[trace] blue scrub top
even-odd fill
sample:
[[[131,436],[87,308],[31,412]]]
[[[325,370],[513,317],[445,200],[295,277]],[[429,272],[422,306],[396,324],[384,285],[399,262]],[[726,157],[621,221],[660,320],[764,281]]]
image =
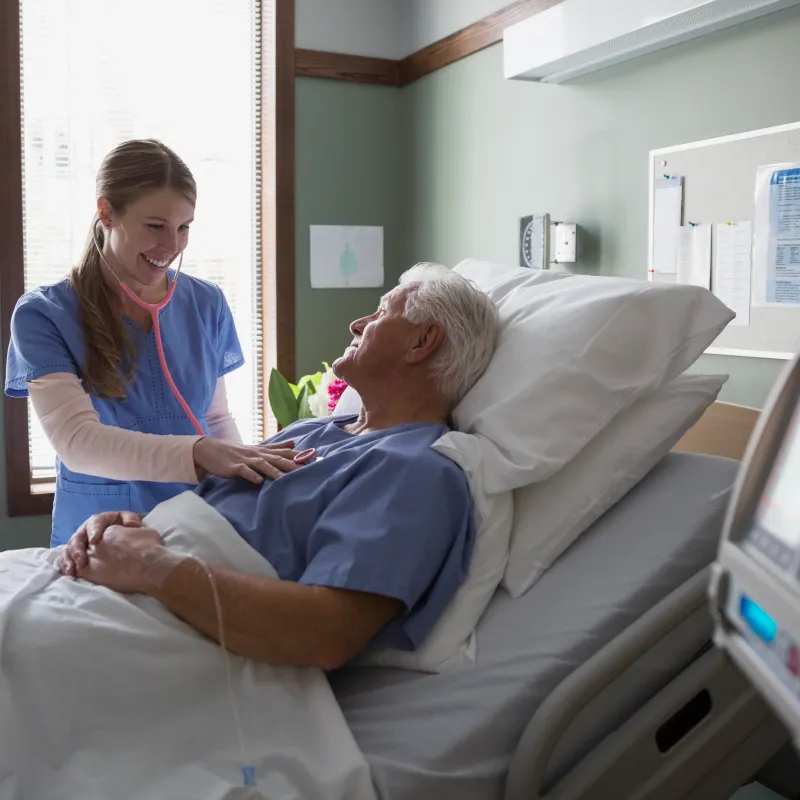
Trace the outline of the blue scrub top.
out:
[[[294,422],[270,441],[292,438],[297,449],[316,448],[317,461],[257,486],[242,479],[207,478],[195,491],[230,522],[240,535],[270,562],[281,579],[313,585],[373,593],[400,600],[406,608],[373,639],[372,646],[410,650],[418,647],[466,577],[476,533],[473,506],[466,477],[459,466],[430,446],[449,429],[439,424],[411,423],[353,436],[342,428],[356,417],[339,417]]]
[[[206,418],[219,378],[240,366],[244,361],[231,312],[220,288],[211,283],[182,273],[170,303],[159,314],[166,361],[177,387],[207,433]],[[51,373],[68,372],[81,376],[84,363],[84,341],[78,297],[67,280],[29,292],[18,301],[12,317],[5,386],[7,396],[28,397],[27,382]],[[103,424],[151,434],[196,435],[194,428],[167,384],[159,362],[154,331],[147,333],[128,317],[122,317],[136,352],[135,379],[126,390],[126,400],[90,398]],[[159,503],[194,486],[181,483],[123,482],[72,472],[58,459],[51,546],[63,544],[89,516],[106,511],[130,510],[145,514]]]

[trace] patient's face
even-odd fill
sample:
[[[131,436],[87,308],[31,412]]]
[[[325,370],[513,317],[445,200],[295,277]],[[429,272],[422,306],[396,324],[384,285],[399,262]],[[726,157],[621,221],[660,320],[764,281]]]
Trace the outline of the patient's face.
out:
[[[377,310],[372,314],[354,321],[349,327],[354,339],[343,355],[334,362],[333,369],[336,374],[358,389],[365,381],[380,380],[384,375],[397,373],[404,362],[407,351],[414,339],[418,326],[406,321],[404,314],[408,287],[397,287],[383,297]]]

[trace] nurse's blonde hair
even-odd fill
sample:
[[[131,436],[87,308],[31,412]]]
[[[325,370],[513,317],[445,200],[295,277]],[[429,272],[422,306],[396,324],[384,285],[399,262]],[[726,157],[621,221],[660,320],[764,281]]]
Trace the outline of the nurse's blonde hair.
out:
[[[118,297],[104,273],[97,247],[103,248],[106,230],[95,215],[79,264],[71,271],[70,282],[79,299],[85,349],[82,379],[88,392],[100,398],[125,399],[126,388],[134,378],[135,351],[125,329],[118,303]],[[128,205],[146,193],[164,188],[174,189],[194,205],[196,198],[196,183],[189,168],[175,153],[159,141],[147,139],[127,141],[117,146],[104,159],[96,177],[96,198],[105,198],[116,213],[122,213]]]

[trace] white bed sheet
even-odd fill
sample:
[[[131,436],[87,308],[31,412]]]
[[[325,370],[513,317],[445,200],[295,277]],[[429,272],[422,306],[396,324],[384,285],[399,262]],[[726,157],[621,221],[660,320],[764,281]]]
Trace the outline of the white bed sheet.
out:
[[[321,669],[270,666],[231,654],[229,684],[220,648],[148,596],[120,594],[92,584],[62,577],[54,565],[58,550],[28,549],[0,553],[0,800],[168,800],[175,797],[196,800],[313,800],[375,800],[368,764],[357,747]],[[194,493],[187,492],[159,505],[144,521],[162,534],[167,547],[237,571],[266,578],[276,578],[274,568],[236,533],[229,523]],[[254,766],[258,791],[243,787],[242,763]],[[245,739],[240,750],[229,685]]]
[[[380,800],[410,800],[423,797],[439,800],[501,800],[512,753],[528,721],[546,696],[575,669],[630,624],[713,559],[738,462],[713,457],[671,453],[645,479],[586,533],[521,599],[514,600],[500,589],[478,627],[478,663],[471,671],[434,675],[381,668],[347,668],[329,677],[355,739],[368,758]],[[703,612],[662,641],[659,652],[639,662],[624,679],[609,687],[574,725],[565,745],[557,750],[548,779],[555,780],[586,750],[611,732],[626,715],[659,690],[707,644],[711,625]]]

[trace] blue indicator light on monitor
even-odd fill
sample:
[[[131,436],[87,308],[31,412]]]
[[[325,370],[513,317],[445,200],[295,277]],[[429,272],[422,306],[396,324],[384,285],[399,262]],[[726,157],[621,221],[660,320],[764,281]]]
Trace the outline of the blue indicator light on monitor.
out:
[[[776,637],[778,628],[776,622],[758,605],[745,595],[742,595],[740,602],[740,612],[741,616],[754,632],[766,643],[772,643]]]

